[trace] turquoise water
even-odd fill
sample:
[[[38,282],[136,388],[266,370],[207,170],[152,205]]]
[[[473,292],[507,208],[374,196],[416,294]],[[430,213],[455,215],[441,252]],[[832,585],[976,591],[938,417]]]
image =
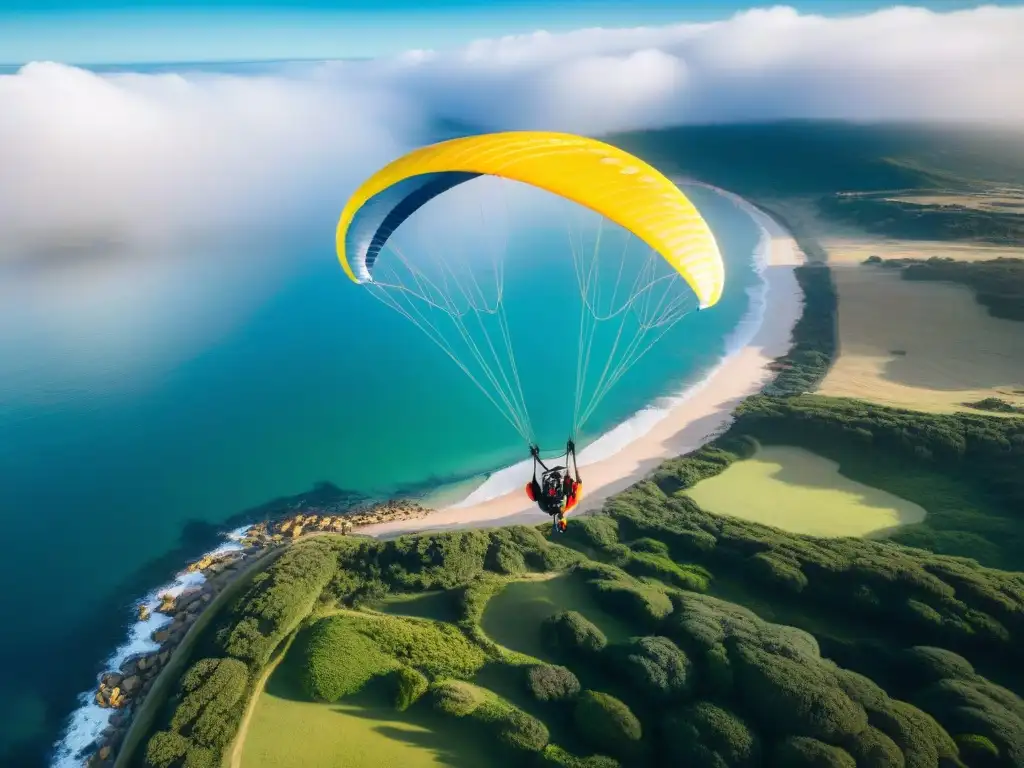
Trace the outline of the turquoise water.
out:
[[[333,220],[321,229],[252,252],[223,245],[199,259],[102,265],[102,275],[65,273],[59,264],[42,273],[13,272],[0,281],[0,523],[9,543],[0,562],[3,679],[0,683],[0,764],[33,765],[47,753],[81,692],[91,687],[103,660],[123,639],[134,599],[169,579],[189,555],[207,549],[227,519],[278,496],[299,493],[326,479],[345,489],[376,496],[479,476],[524,458],[524,442],[467,378],[413,326],[346,279],[332,255]],[[747,290],[759,282],[751,260],[760,233],[747,216],[711,191],[690,192],[715,232],[727,264],[727,293],[713,310],[687,317],[638,363],[606,397],[580,436],[585,443],[654,400],[699,379],[725,352],[726,339],[749,308]],[[564,233],[537,226],[523,242],[523,265],[506,278],[527,294],[509,314],[524,343],[516,349],[537,438],[549,448],[564,443],[573,395],[570,360],[550,351],[548,340],[562,335],[565,288],[548,259],[564,258]]]

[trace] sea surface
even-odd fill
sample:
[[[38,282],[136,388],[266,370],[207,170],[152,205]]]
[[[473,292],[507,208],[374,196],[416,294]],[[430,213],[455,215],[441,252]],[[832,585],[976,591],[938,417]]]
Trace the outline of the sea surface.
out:
[[[243,245],[226,240],[193,245],[189,254],[118,252],[93,261],[53,259],[38,269],[21,265],[0,275],[0,526],[6,546],[0,559],[0,662],[0,765],[75,765],[74,754],[91,742],[106,723],[90,701],[99,673],[110,664],[144,648],[149,628],[134,622],[135,605],[174,579],[187,560],[225,543],[224,534],[245,522],[245,512],[278,497],[305,492],[321,481],[374,498],[447,489],[449,498],[470,493],[495,472],[526,457],[526,443],[466,375],[416,327],[346,278],[333,253],[334,218],[314,217],[316,224]],[[655,413],[647,406],[691,388],[753,332],[764,309],[760,264],[765,243],[756,224],[733,203],[705,188],[687,190],[710,224],[726,261],[728,287],[715,308],[684,317],[610,390],[578,436],[582,447],[617,427],[620,446]],[[575,353],[562,352],[578,337],[572,308],[579,300],[564,227],[552,226],[552,215],[527,222],[509,213],[505,306],[534,437],[550,452],[563,444],[572,419]],[[418,235],[411,229],[402,246],[415,251]],[[448,228],[457,229],[461,219],[449,211]]]

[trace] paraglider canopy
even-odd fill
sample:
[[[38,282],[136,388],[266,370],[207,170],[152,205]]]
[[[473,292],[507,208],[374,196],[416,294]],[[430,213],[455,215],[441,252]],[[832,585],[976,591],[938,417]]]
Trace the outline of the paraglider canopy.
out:
[[[654,249],[689,283],[704,309],[719,301],[724,286],[724,268],[714,237],[696,208],[676,185],[647,163],[616,147],[593,139],[563,133],[523,131],[486,134],[449,140],[418,149],[387,165],[364,182],[346,203],[337,227],[336,243],[339,260],[353,282],[371,281],[373,266],[381,249],[400,224],[432,198],[479,175],[491,175],[518,181],[546,190],[590,208],[632,232]]]
[[[575,396],[569,439],[573,440],[609,389],[674,325],[689,312],[713,306],[722,295],[726,273],[715,238],[698,210],[678,186],[644,161],[608,143],[567,133],[521,131],[485,134],[454,139],[416,149],[386,165],[361,184],[343,208],[336,230],[337,257],[348,277],[417,326],[464,371],[530,446],[536,443],[505,311],[504,267],[499,258],[482,270],[479,258],[458,265],[446,247],[440,257],[423,243],[402,250],[391,239],[408,219],[435,198],[480,177],[494,177],[542,190],[603,218],[619,228],[628,241],[612,254],[609,268],[598,269],[600,229],[590,262],[570,230],[570,243],[580,301]],[[608,353],[598,360],[593,341],[598,324],[619,323]],[[649,254],[641,259],[628,253],[629,237],[642,242]],[[601,372],[595,379],[588,378],[592,362]],[[394,253],[386,265],[382,266],[383,251]]]

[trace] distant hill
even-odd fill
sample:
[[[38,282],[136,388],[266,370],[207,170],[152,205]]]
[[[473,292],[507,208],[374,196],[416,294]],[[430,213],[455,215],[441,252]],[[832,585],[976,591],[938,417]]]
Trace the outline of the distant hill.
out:
[[[1024,133],[979,129],[898,125],[861,125],[840,122],[796,121],[763,124],[687,126],[653,131],[622,133],[608,139],[662,169],[689,174],[744,194],[778,196],[916,189],[941,189],[974,190],[978,185],[1024,184]]]

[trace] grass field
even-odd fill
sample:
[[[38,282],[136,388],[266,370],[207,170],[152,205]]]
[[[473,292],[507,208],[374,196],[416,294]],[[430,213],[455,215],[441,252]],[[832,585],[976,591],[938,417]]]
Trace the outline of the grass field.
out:
[[[501,765],[495,761],[493,744],[488,744],[486,735],[478,737],[461,722],[433,711],[426,702],[419,702],[404,713],[396,713],[388,695],[371,685],[363,692],[335,704],[314,703],[307,700],[298,683],[299,666],[302,662],[301,644],[296,644],[272,675],[257,700],[243,748],[241,765],[245,768],[380,768],[470,768],[483,765]]]
[[[442,590],[415,594],[411,593],[391,595],[368,606],[374,610],[397,616],[407,616],[450,622],[458,620],[458,612],[452,595]]]
[[[604,631],[610,643],[624,640],[634,634],[626,624],[599,608],[581,581],[571,575],[561,575],[551,578],[512,582],[490,600],[480,623],[487,635],[505,648],[546,660],[548,656],[540,641],[540,625],[544,619],[560,611],[575,610],[582,614]]]
[[[703,509],[716,514],[734,516],[791,532],[825,537],[864,536],[898,526],[922,522],[927,514],[924,508],[890,493],[860,483],[839,474],[839,464],[802,449],[783,446],[760,447],[753,458],[735,463],[719,475],[700,482],[687,492]]]

